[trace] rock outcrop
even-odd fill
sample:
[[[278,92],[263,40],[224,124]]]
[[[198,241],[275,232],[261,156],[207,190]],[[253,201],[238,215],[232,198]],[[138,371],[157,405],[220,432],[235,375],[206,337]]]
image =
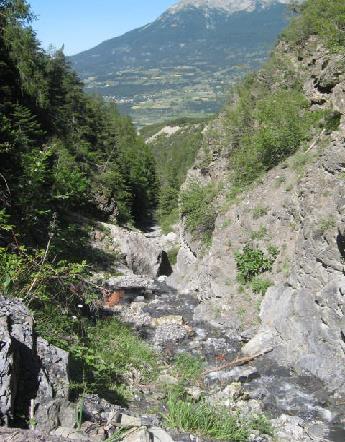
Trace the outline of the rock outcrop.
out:
[[[307,148],[271,171],[229,207],[220,194],[219,205],[222,209],[218,215],[211,248],[204,255],[182,226],[181,235],[181,248],[177,261],[176,272],[168,281],[178,289],[187,288],[198,293],[201,304],[195,311],[196,316],[228,327],[252,337],[256,329],[258,333],[243,350],[250,354],[273,348],[269,356],[282,365],[292,367],[301,373],[311,373],[324,381],[328,389],[340,396],[345,394],[345,295],[345,282],[344,269],[345,247],[345,70],[343,57],[332,54],[319,43],[316,38],[311,38],[297,54],[282,43],[276,50],[286,58],[304,86],[304,92],[312,109],[327,109],[334,112],[334,117],[339,119],[339,127],[318,133]],[[269,277],[273,286],[264,297],[260,313],[261,296],[248,289],[244,292],[236,280],[235,252],[243,248],[249,241],[265,251],[272,244],[280,251]],[[206,169],[199,157],[187,181],[197,178],[201,183],[225,182],[228,162],[226,141],[222,139],[222,115],[205,134],[204,146],[199,153],[204,155],[206,145],[211,159]]]
[[[1,343],[0,354],[0,419],[2,425],[27,425],[30,421],[38,429],[49,431],[60,424],[60,410],[67,405],[69,384],[68,377],[68,353],[51,345],[46,341],[35,334],[32,315],[21,301],[0,297],[0,339]]]
[[[136,275],[139,275],[154,278],[164,275],[168,276],[173,272],[166,252],[161,246],[160,241],[155,241],[151,238],[147,238],[144,233],[119,227],[114,225],[100,223],[101,228],[109,232],[104,237],[110,238],[115,248],[121,252],[125,259],[127,267]],[[97,235],[102,237],[102,231]]]

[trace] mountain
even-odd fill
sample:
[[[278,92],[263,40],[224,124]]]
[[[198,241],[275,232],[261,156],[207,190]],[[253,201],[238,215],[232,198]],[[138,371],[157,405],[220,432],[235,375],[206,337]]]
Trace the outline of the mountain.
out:
[[[182,0],[164,13],[154,22],[102,43],[96,47],[71,57],[72,64],[84,81],[87,91],[100,93],[109,101],[116,100],[121,110],[130,113],[137,124],[142,125],[173,117],[206,115],[215,112],[222,106],[231,84],[246,72],[258,67],[266,57],[287,21],[287,13],[286,0]]]

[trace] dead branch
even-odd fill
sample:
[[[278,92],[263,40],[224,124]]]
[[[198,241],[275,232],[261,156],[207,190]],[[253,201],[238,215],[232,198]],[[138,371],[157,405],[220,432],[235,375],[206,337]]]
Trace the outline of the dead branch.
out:
[[[203,375],[205,376],[210,373],[217,372],[227,369],[245,365],[260,357],[273,351],[273,348],[271,348],[263,351],[254,355],[245,356],[241,357],[238,357],[231,361],[221,366],[215,367],[204,372]]]
[[[320,139],[323,135],[325,133],[325,129],[323,129],[316,139],[311,145],[306,152],[306,153],[313,149],[316,146]]]

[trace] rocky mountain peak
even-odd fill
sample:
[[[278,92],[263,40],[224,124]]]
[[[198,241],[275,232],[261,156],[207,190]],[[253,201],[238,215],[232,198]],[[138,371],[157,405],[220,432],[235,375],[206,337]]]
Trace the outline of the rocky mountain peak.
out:
[[[249,12],[253,11],[257,8],[264,8],[270,6],[274,4],[288,4],[291,0],[181,0],[171,7],[168,12],[173,14],[178,12],[186,8],[190,8],[192,7],[196,8],[209,9],[217,9],[231,14],[236,12],[245,11]]]

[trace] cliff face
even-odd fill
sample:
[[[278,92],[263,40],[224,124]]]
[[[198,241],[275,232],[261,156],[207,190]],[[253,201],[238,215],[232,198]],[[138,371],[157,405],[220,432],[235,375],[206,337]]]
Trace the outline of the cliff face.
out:
[[[340,395],[345,393],[345,368],[343,363],[345,348],[345,278],[344,274],[345,238],[344,218],[345,212],[345,69],[343,56],[332,54],[320,44],[316,38],[312,38],[296,52],[281,42],[275,54],[288,59],[292,74],[303,83],[303,91],[311,110],[331,109],[340,121],[339,127],[317,131],[313,139],[297,153],[270,171],[245,192],[229,204],[224,197],[228,174],[229,150],[226,139],[226,119],[223,114],[209,128],[204,137],[204,143],[195,166],[189,173],[184,189],[188,189],[192,180],[196,180],[204,185],[211,182],[222,185],[217,202],[219,210],[210,249],[203,255],[200,242],[188,232],[182,219],[181,238],[182,245],[172,283],[197,291],[202,302],[195,314],[219,324],[225,324],[252,339],[243,350],[249,353],[272,349],[271,357],[279,363],[293,367],[301,372],[307,371],[322,379],[330,390]],[[272,244],[279,252],[271,272],[266,275],[272,284],[264,298],[247,287],[243,288],[236,280],[237,272],[235,254],[249,243],[265,250]],[[205,157],[209,159],[205,167]]]

